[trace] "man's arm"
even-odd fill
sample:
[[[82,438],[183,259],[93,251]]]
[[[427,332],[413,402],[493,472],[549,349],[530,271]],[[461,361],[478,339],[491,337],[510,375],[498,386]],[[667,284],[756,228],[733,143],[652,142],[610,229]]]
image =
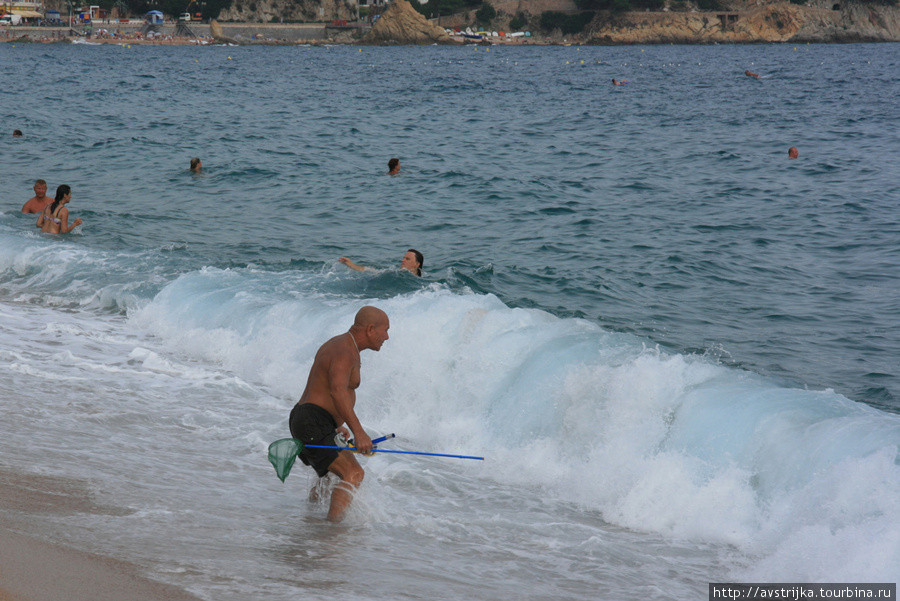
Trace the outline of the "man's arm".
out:
[[[355,391],[351,389],[349,383],[353,364],[350,357],[347,353],[339,353],[332,359],[329,371],[329,392],[339,417],[349,428],[353,433],[356,448],[364,453],[369,452],[373,446],[370,438],[362,427],[354,411],[355,399]]]

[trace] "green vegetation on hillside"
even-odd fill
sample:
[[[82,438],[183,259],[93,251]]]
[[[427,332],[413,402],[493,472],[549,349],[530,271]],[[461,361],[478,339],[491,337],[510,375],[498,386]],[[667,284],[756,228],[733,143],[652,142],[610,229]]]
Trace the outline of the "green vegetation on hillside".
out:
[[[606,10],[620,12],[642,9],[661,10],[664,5],[664,0],[574,0],[577,7],[583,10]]]
[[[419,12],[423,14],[426,18],[434,18],[443,15],[447,15],[464,12],[482,7],[482,0],[429,0],[426,4],[422,4],[417,0],[410,0],[411,5]]]
[[[541,28],[548,31],[556,29],[560,29],[564,35],[568,35],[580,33],[593,19],[595,14],[594,12],[585,12],[578,14],[571,15],[559,12],[551,11],[546,11],[541,14],[540,23]]]
[[[487,26],[497,17],[497,13],[493,6],[488,2],[484,0],[482,7],[477,11],[475,15],[476,20],[480,25]]]

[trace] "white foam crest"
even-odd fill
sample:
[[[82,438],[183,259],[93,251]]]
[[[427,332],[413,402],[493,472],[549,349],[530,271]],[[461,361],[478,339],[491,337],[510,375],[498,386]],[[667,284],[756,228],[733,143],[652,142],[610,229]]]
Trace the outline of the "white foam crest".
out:
[[[152,287],[161,287],[165,279],[166,266],[158,261],[154,253],[113,253],[91,248],[68,239],[42,237],[34,233],[17,232],[12,235],[0,235],[0,273],[7,296],[20,301],[50,306],[71,306],[76,304],[89,309],[114,309],[124,311],[147,302]]]
[[[850,582],[897,582],[900,575],[900,525],[896,518],[900,513],[900,467],[897,463],[897,447],[886,447],[867,456],[849,458],[817,473],[806,485],[774,499],[768,509],[767,518],[761,529],[743,545],[742,549],[757,560],[734,570],[736,577],[750,581],[765,577],[771,581]]]

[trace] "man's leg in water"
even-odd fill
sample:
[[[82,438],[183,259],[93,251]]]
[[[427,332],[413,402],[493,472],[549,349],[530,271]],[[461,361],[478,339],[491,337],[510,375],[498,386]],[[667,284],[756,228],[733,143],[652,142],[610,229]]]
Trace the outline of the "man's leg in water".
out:
[[[340,451],[338,456],[329,467],[329,471],[337,475],[341,480],[333,489],[328,516],[329,521],[336,522],[341,521],[355,494],[364,477],[364,472],[351,451]]]

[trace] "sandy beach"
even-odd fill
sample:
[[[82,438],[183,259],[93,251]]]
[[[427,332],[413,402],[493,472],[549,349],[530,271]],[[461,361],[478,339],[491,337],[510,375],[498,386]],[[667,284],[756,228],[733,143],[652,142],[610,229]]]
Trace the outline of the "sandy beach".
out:
[[[138,567],[129,563],[45,541],[30,535],[30,524],[48,514],[71,516],[73,521],[85,512],[108,513],[110,508],[100,507],[91,502],[89,491],[83,483],[63,479],[24,475],[16,472],[0,469],[0,601],[198,601],[196,597],[176,587],[154,581],[142,575]]]

